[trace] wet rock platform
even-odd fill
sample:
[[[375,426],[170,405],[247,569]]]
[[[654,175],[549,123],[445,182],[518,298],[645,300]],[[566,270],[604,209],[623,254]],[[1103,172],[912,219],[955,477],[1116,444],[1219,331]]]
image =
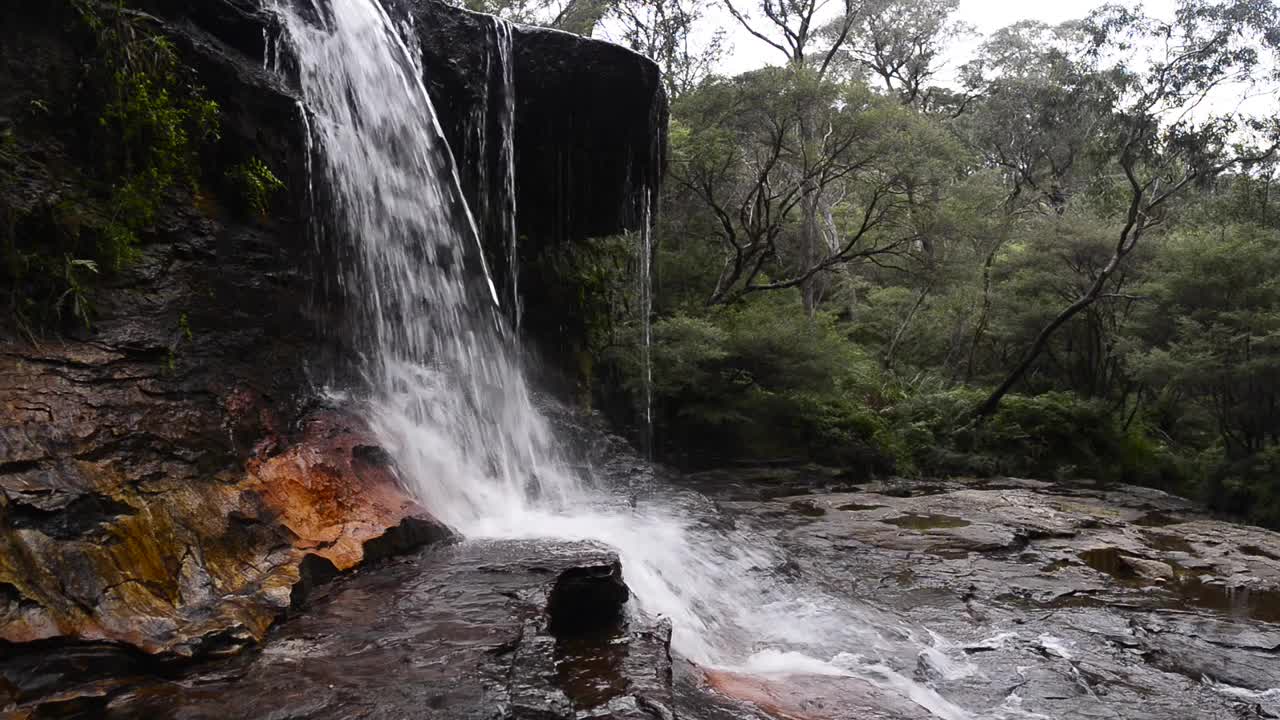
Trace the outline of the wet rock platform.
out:
[[[580,543],[471,541],[430,550],[342,578],[318,590],[309,605],[275,629],[260,650],[222,661],[158,673],[144,667],[94,683],[63,687],[62,694],[10,706],[8,717],[183,718],[500,718],[548,720],[582,717],[644,720],[672,718],[670,626],[632,616],[618,556],[601,546]],[[37,680],[41,671],[32,667],[27,679]]]
[[[752,471],[750,482],[736,482],[730,472],[695,475],[689,482],[713,497],[738,527],[750,527],[775,538],[797,562],[791,571],[803,581],[821,584],[834,596],[862,599],[885,619],[885,628],[911,627],[933,645],[919,654],[914,676],[978,718],[1108,718],[1176,720],[1280,717],[1280,534],[1209,517],[1188,501],[1154,490],[1134,487],[1052,483],[1018,479],[848,484],[829,471]],[[786,717],[841,718],[840,713],[803,711],[804,693],[794,690],[803,679],[794,678],[772,688],[739,688],[743,695],[782,708]]]

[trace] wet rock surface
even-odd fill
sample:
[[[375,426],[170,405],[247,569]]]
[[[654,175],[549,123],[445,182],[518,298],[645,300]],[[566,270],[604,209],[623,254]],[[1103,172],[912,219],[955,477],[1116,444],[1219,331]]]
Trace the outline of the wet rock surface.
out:
[[[549,541],[466,541],[364,569],[315,590],[309,602],[271,632],[259,651],[174,668],[114,648],[80,646],[3,673],[10,711],[31,716],[201,718],[207,717],[686,718],[697,720],[914,720],[935,717],[993,720],[1079,718],[1239,719],[1277,717],[1280,634],[1272,595],[1280,586],[1280,535],[1216,520],[1177,498],[1142,488],[1052,484],[1025,480],[864,483],[854,492],[825,492],[831,473],[807,468],[815,492],[761,500],[758,481],[701,483],[713,503],[706,521],[770,537],[787,550],[787,566],[758,570],[839,599],[866,605],[850,622],[865,623],[911,656],[886,658],[899,674],[842,672],[840,663],[810,652],[813,666],[708,668],[670,656],[670,626],[638,615],[617,555],[600,545]],[[600,447],[612,477],[632,476],[631,455]],[[78,676],[75,667],[111,667],[110,675]]]
[[[508,92],[514,95],[515,186],[520,231],[535,245],[605,236],[640,224],[644,188],[658,188],[664,170],[667,106],[659,69],[652,61],[623,47],[551,29],[509,24],[511,84],[503,82],[494,18],[430,0],[401,0],[400,7],[412,15],[424,53],[427,88],[440,109],[442,124],[459,163],[462,183],[478,208],[483,184],[502,175],[500,113]],[[505,263],[500,252],[493,259]]]
[[[451,538],[451,534],[405,492],[359,422],[332,411],[307,418],[297,438],[279,438],[279,454],[251,461],[245,475],[166,488],[162,505],[127,483],[88,485],[70,507],[41,515],[24,510],[11,493],[8,507],[20,507],[0,541],[0,626],[4,651],[0,659],[0,704],[16,707],[53,701],[78,702],[108,693],[134,671],[156,667],[158,663],[233,652],[263,639],[271,625],[319,584],[364,562]]]
[[[805,495],[761,500],[758,484],[726,482],[721,475],[692,477],[693,484],[712,495],[738,526],[755,528],[776,538],[794,557],[797,577],[823,585],[832,595],[861,599],[890,626],[913,627],[933,645],[918,656],[915,677],[979,717],[1082,718],[1254,718],[1280,715],[1280,534],[1209,518],[1188,502],[1154,490],[1123,486],[1066,485],[1015,479],[926,483],[878,482],[861,485],[852,492],[827,492],[829,477],[818,469],[793,472],[814,479]],[[782,701],[797,694],[796,678],[771,688],[729,677],[733,694],[762,706],[778,706],[782,717],[840,718],[842,714]]]
[[[604,547],[579,543],[474,541],[428,551],[338,580],[316,593],[308,607],[275,629],[262,649],[224,661],[209,663],[169,677],[141,671],[100,688],[98,695],[61,708],[36,707],[42,713],[62,712],[86,717],[219,718],[400,718],[411,717],[567,719],[581,717],[646,720],[672,717],[670,627],[631,616],[618,558]]]

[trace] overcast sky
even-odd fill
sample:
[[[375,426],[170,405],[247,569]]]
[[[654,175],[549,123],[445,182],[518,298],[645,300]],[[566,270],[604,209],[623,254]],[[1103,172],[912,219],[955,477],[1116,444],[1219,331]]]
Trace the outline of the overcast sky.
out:
[[[1021,20],[1033,19],[1053,24],[1086,16],[1090,11],[1105,3],[1101,0],[961,0],[957,15],[958,19],[976,28],[982,36]],[[770,63],[780,63],[782,53],[747,34],[725,11],[719,10],[714,18],[727,30],[732,50],[721,65],[720,72],[733,75]],[[957,44],[950,54],[947,65],[956,66],[966,61],[982,38],[976,38]],[[1144,6],[1148,12],[1161,17],[1171,17],[1175,0],[1146,0]],[[748,0],[740,0],[742,7],[750,7],[754,4]],[[939,80],[945,80],[950,74],[945,71],[940,74]]]

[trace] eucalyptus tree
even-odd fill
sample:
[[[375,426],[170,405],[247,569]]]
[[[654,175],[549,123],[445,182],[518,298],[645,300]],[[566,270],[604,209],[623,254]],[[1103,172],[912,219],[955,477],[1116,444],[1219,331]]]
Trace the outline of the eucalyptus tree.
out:
[[[798,87],[824,85],[837,65],[836,60],[850,38],[855,24],[856,0],[843,0],[837,5],[828,0],[758,0],[758,15],[752,15],[733,0],[723,0],[727,10],[748,33],[783,54],[792,82]],[[802,266],[816,269],[831,257],[822,247],[822,217],[825,213],[823,189],[812,174],[801,171],[802,184],[796,199],[803,220],[797,238]],[[800,145],[802,156],[811,157],[824,151],[819,107],[803,108],[795,119],[797,132],[794,141]],[[806,273],[800,287],[805,307],[811,313],[815,312],[823,291],[821,272]],[[826,16],[831,10],[837,14],[837,20],[829,23]]]
[[[605,19],[619,28],[619,39],[629,47],[653,59],[661,68],[668,97],[673,99],[694,88],[710,75],[725,53],[724,29],[710,29],[705,13],[709,0],[616,0]]]
[[[1097,60],[1090,52],[1088,30],[1082,21],[1053,26],[1026,20],[997,31],[981,45],[976,57],[961,69],[963,83],[974,98],[965,112],[957,118],[954,127],[987,166],[1003,172],[1010,193],[1006,203],[1013,211],[1037,204],[1061,212],[1077,183],[1088,181],[1090,169],[1079,167],[1090,160],[1088,153],[1111,118],[1124,82],[1116,67],[1109,73],[1099,68]]]
[[[839,0],[839,4],[834,4],[829,0],[758,0],[758,15],[754,15],[744,6],[732,0],[723,0],[726,9],[746,32],[783,54],[789,67],[794,69],[807,68],[814,72],[818,80],[825,79],[838,55],[850,39],[854,26],[858,0]],[[838,15],[834,22],[827,21],[826,16],[833,9]]]
[[[1271,158],[1280,146],[1280,121],[1275,117],[1250,117],[1240,113],[1238,102],[1217,103],[1217,111],[1207,101],[1216,93],[1249,94],[1238,85],[1265,80],[1273,88],[1276,80],[1274,66],[1269,64],[1280,44],[1280,12],[1271,0],[1182,0],[1172,21],[1163,21],[1115,6],[1103,7],[1081,26],[1085,37],[1083,55],[1092,65],[1090,83],[1111,88],[1104,97],[1115,98],[1089,140],[1097,161],[1090,178],[1117,199],[1109,258],[1097,268],[1075,298],[1060,311],[1035,336],[1013,368],[974,412],[979,419],[995,412],[1004,396],[1034,367],[1057,330],[1106,295],[1109,282],[1148,234],[1165,224],[1171,210],[1190,188],[1207,182],[1227,170],[1246,168]],[[1064,131],[1073,114],[1050,115],[1040,132]]]
[[[849,37],[839,50],[847,59],[879,81],[890,95],[898,97],[904,104],[927,105],[927,95],[932,91],[929,84],[940,70],[943,57],[950,43],[970,31],[970,27],[954,19],[960,0],[861,0],[851,9]],[[827,34],[840,33],[846,18],[839,18],[828,27]]]
[[[975,155],[980,167],[1001,177],[1005,190],[1002,200],[986,199],[985,215],[997,220],[970,236],[980,263],[980,290],[970,329],[963,376],[971,380],[979,368],[979,349],[986,344],[991,322],[996,261],[1015,238],[1028,236],[1027,224],[1043,213],[1063,214],[1069,200],[1091,176],[1092,148],[1104,123],[1109,122],[1116,99],[1116,87],[1087,55],[1088,39],[1081,21],[1054,26],[1027,20],[994,32],[979,48],[975,58],[960,70],[967,98],[962,112],[956,112],[950,126]]]
[[[793,83],[800,87],[854,81],[870,73],[881,80],[888,94],[906,104],[924,103],[924,87],[935,72],[946,42],[961,29],[952,19],[958,0],[759,0],[753,9],[740,4],[740,0],[722,0],[730,13],[746,31],[784,56]],[[800,288],[806,309],[814,313],[825,292],[831,272],[850,260],[842,245],[824,241],[831,233],[829,219],[841,196],[831,196],[815,175],[801,171],[803,180],[797,200],[800,223],[795,236],[799,265],[807,270]],[[831,146],[826,142],[832,127],[824,120],[830,113],[816,102],[796,117],[796,142],[807,165],[840,164],[840,159],[820,157]]]
[[[720,272],[707,304],[726,304],[753,292],[817,286],[811,281],[855,260],[893,265],[920,249],[921,232],[912,214],[913,198],[944,175],[954,147],[944,130],[925,117],[874,93],[861,83],[818,82],[812,75],[797,76],[783,68],[767,68],[729,80],[717,80],[692,93],[676,106],[671,177],[685,191],[697,197],[714,219],[713,240],[723,252]],[[806,201],[815,195],[825,199],[817,236],[824,252],[816,257],[806,246],[811,230]],[[813,142],[805,137],[806,124],[817,122],[824,130]],[[806,295],[806,307],[812,312],[818,298]]]

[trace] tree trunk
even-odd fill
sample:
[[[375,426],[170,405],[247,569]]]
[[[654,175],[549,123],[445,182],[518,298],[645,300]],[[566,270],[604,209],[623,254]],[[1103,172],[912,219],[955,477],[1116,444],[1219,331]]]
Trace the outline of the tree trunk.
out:
[[[966,382],[970,381],[975,371],[976,353],[982,337],[986,330],[988,324],[991,307],[991,274],[994,260],[1001,245],[997,244],[986,257],[983,269],[983,293],[982,306],[975,327],[968,355],[965,378]]]
[[[1018,364],[1001,383],[973,412],[974,418],[981,420],[994,414],[1003,398],[1025,375],[1048,346],[1053,333],[1079,313],[1093,304],[1101,294],[1111,276],[1118,270],[1126,256],[1136,247],[1147,226],[1142,203],[1143,193],[1134,182],[1134,192],[1128,215],[1128,221],[1121,232],[1113,254],[1083,295],[1062,311],[1038,333],[1037,337]],[[1129,177],[1133,178],[1131,170],[1126,166]],[[1152,205],[1146,205],[1148,211]]]
[[[885,354],[883,365],[886,371],[891,370],[896,353],[902,339],[912,320],[931,291],[933,285],[927,284],[920,291],[915,301],[899,326]]]
[[[820,189],[814,180],[805,180],[802,188],[803,198],[800,204],[803,218],[800,241],[800,262],[801,272],[805,272],[822,261],[821,232],[819,225],[820,205]],[[807,313],[811,318],[816,312],[822,293],[822,279],[820,272],[804,280],[800,287],[804,306]],[[801,127],[802,141],[808,147],[812,140],[812,133],[809,122],[804,122]]]
[[[1099,296],[1107,281],[1128,251],[1126,250],[1115,255],[1094,281],[1084,295],[1058,314],[1048,325],[1039,332],[1035,340],[1016,367],[1012,370],[1000,385],[974,410],[974,416],[978,418],[988,417],[995,413],[1003,397],[1021,380],[1047,347],[1053,334],[1076,315],[1090,306]]]

